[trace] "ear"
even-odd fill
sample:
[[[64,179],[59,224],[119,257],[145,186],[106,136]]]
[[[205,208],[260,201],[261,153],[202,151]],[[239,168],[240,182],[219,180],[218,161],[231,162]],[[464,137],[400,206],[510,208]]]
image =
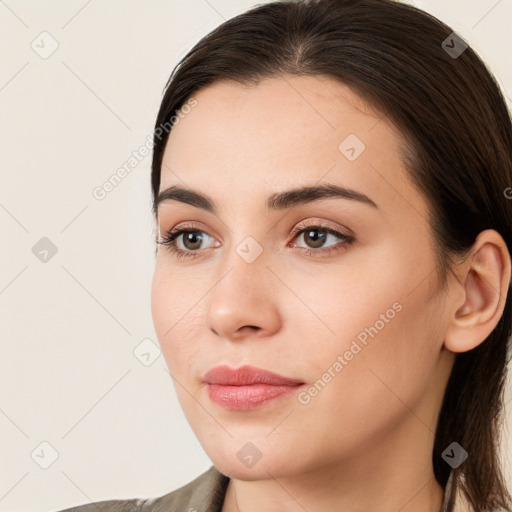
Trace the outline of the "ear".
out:
[[[479,233],[469,255],[456,271],[459,281],[456,285],[458,289],[457,293],[452,294],[458,298],[447,301],[446,306],[451,308],[446,331],[444,345],[450,352],[464,352],[473,349],[485,340],[493,330],[501,318],[511,283],[511,258],[504,240],[498,232],[488,229]]]

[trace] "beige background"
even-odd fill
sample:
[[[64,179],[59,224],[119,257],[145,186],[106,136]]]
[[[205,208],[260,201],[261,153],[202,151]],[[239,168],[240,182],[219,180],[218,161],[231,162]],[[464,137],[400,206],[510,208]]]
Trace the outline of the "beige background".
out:
[[[148,141],[163,88],[173,66],[200,37],[230,17],[257,3],[249,0],[57,1],[0,0],[0,89],[1,149],[0,228],[3,249],[0,253],[0,512],[49,511],[102,499],[157,496],[191,481],[211,465],[183,416],[162,356],[158,352],[150,311],[150,289],[153,261],[153,232],[150,195],[150,155],[138,163],[125,178],[100,201],[92,193]],[[509,99],[512,95],[512,0],[423,0],[415,3],[448,23],[474,46],[497,76]],[[31,250],[45,236],[58,250],[43,263]],[[509,460],[512,446],[503,445],[508,481],[512,484]],[[46,469],[40,467],[51,463],[54,449],[59,457]],[[54,44],[59,48],[47,57]]]

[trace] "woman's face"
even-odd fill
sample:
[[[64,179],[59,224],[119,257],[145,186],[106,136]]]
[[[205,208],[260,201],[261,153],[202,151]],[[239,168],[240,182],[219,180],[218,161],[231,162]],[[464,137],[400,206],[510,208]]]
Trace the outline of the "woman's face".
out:
[[[183,410],[198,439],[217,468],[235,478],[258,479],[303,473],[334,464],[377,464],[394,449],[398,458],[430,454],[437,413],[451,365],[450,353],[443,349],[444,293],[436,273],[426,200],[411,184],[400,155],[400,135],[396,128],[344,85],[330,78],[289,76],[264,80],[254,87],[219,81],[194,95],[196,102],[172,129],[163,158],[160,192],[173,186],[208,197],[215,209],[190,200],[192,195],[170,198],[158,204],[158,227],[161,240],[174,228],[192,231],[179,235],[173,243],[184,255],[178,258],[168,245],[159,245],[152,287],[152,311],[155,328]],[[285,394],[249,408],[224,406],[211,400],[203,375],[220,364],[235,368],[249,364],[305,383]],[[329,186],[350,189],[353,195],[325,193]],[[323,193],[289,193],[304,187],[322,187]]]

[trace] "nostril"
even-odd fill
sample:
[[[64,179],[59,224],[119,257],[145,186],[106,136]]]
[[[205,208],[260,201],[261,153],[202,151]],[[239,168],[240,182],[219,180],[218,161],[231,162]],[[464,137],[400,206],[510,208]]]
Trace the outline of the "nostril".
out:
[[[260,328],[256,326],[250,325],[245,326],[243,327],[246,328],[254,330],[259,330]]]

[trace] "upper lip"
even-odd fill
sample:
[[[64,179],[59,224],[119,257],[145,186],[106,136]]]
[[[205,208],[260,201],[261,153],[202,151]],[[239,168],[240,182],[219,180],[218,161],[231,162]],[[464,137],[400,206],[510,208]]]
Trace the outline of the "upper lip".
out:
[[[295,385],[304,384],[304,382],[299,380],[290,378],[259,368],[247,365],[234,369],[226,365],[221,365],[211,369],[203,376],[203,382],[210,384],[216,384],[238,386],[248,385],[260,383],[271,385]]]

